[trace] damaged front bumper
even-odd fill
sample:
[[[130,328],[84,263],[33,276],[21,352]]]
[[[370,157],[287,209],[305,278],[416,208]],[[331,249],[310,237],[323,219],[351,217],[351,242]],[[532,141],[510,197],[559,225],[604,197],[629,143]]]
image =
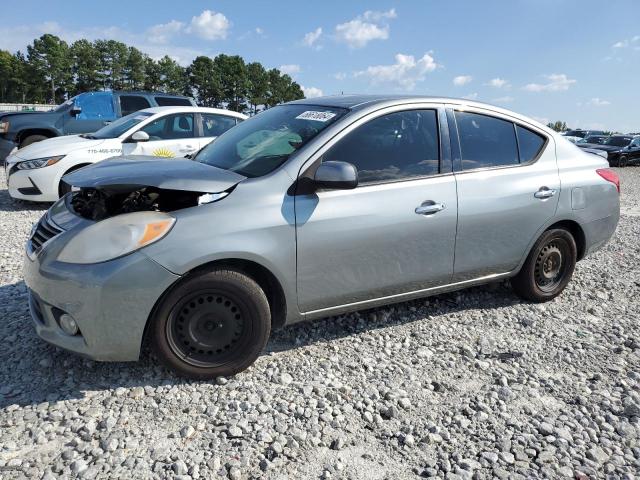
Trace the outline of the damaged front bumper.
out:
[[[29,289],[30,309],[37,333],[42,339],[54,345],[92,359],[102,361],[133,361],[138,359],[147,321],[157,300],[180,277],[170,272],[139,251],[114,260],[97,264],[81,265],[60,262],[55,259],[64,243],[64,232],[50,239],[37,255],[25,255],[23,268],[25,282]],[[65,333],[60,326],[60,316],[66,313],[75,320],[79,328],[79,334],[71,336]]]

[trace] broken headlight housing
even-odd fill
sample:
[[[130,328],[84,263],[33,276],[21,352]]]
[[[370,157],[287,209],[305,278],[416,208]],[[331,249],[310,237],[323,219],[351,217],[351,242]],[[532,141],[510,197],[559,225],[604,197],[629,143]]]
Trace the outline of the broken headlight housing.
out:
[[[78,233],[64,246],[58,257],[58,261],[77,264],[86,264],[99,263],[121,257],[160,240],[170,231],[176,220],[173,216],[162,212],[148,211],[123,214],[94,223]]]
[[[40,168],[52,165],[58,162],[63,159],[66,155],[60,155],[58,156],[53,156],[30,160],[22,161],[16,164],[16,168],[20,170],[28,170]]]

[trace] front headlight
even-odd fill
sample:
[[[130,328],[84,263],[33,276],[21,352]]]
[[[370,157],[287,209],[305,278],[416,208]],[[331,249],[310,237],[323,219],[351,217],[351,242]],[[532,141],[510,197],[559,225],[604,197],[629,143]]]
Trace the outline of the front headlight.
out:
[[[16,164],[16,168],[22,170],[28,170],[40,168],[52,165],[58,162],[63,159],[66,155],[62,155],[58,156],[55,156],[23,161]]]
[[[8,132],[9,130],[9,125],[10,127],[9,121],[5,120],[6,121],[0,121],[0,134],[3,134]]]
[[[103,262],[126,255],[161,239],[170,231],[176,220],[172,215],[161,212],[136,212],[121,215],[97,222],[80,232],[67,243],[58,256],[58,261],[79,264],[87,264]]]

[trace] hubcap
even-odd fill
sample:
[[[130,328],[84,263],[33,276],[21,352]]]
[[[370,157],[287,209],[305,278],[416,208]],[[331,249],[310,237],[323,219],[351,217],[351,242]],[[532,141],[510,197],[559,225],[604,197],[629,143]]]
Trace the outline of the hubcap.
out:
[[[209,367],[221,364],[228,360],[238,347],[245,333],[245,323],[240,307],[230,298],[222,294],[214,292],[200,292],[184,299],[175,306],[170,315],[167,325],[167,339],[172,350],[186,362],[196,366]]]
[[[565,267],[564,254],[564,243],[555,240],[546,244],[540,251],[536,260],[535,271],[535,280],[538,288],[546,292],[551,291],[557,287],[563,279]]]

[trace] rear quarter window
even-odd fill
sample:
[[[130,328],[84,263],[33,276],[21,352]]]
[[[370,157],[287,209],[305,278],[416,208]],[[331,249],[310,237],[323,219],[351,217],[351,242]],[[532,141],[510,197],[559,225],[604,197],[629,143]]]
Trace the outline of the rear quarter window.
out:
[[[532,161],[538,157],[542,150],[545,144],[545,138],[542,136],[528,129],[518,125],[516,128],[517,132],[520,157],[520,163],[526,163]]]

